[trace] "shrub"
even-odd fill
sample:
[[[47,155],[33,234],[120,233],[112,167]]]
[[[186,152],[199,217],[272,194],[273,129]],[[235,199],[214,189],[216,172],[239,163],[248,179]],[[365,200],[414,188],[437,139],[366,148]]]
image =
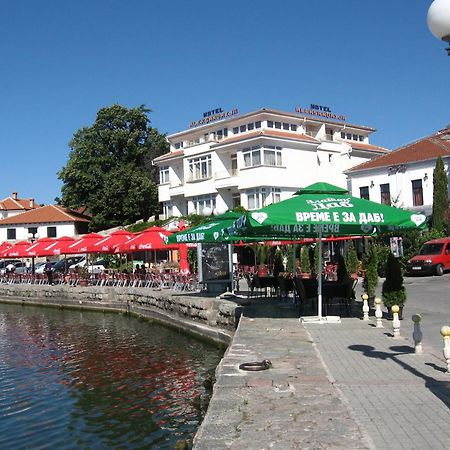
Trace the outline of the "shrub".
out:
[[[405,288],[403,284],[403,278],[400,263],[391,252],[387,258],[386,269],[386,278],[383,284],[382,291],[383,302],[385,306],[390,307],[394,305],[403,306],[407,297]]]
[[[301,271],[307,273],[311,272],[311,267],[309,255],[309,250],[308,246],[304,245],[306,246],[302,246],[301,250],[300,259],[300,263]]]
[[[372,245],[368,251],[365,255],[364,259],[366,266],[366,274],[364,280],[364,288],[366,292],[369,297],[375,297],[376,288],[378,281],[378,254],[376,245]]]
[[[348,249],[347,254],[345,259],[345,263],[347,270],[348,273],[357,273],[359,263],[355,247],[353,241],[349,241]]]

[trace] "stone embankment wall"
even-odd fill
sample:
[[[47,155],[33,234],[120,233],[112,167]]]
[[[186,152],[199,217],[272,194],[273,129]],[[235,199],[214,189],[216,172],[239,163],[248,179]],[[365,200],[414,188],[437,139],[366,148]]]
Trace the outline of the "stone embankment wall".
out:
[[[214,298],[204,297],[166,290],[153,290],[146,288],[131,288],[90,286],[86,287],[62,285],[0,284],[0,302],[50,306],[62,308],[92,309],[94,310],[124,312],[146,317],[187,332],[198,337],[205,338],[226,345],[230,343],[238,322],[241,312],[241,308],[233,302]]]

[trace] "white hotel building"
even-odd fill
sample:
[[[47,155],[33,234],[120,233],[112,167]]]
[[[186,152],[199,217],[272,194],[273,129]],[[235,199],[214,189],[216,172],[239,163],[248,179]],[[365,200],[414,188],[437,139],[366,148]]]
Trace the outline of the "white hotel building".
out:
[[[329,108],[312,104],[310,109],[296,108],[296,112],[285,112],[264,108],[247,114],[237,115],[237,110],[224,113],[219,109],[204,114],[204,119],[191,124],[191,128],[168,136],[170,152],[155,159],[154,164],[158,166],[160,174],[159,199],[163,206],[163,217],[169,217],[195,213],[200,214],[205,206],[222,211],[241,205],[250,211],[291,197],[299,188],[318,181],[325,181],[347,188],[347,177],[343,172],[389,151],[369,143],[369,135],[374,132],[373,128],[346,123],[344,117],[332,114]]]

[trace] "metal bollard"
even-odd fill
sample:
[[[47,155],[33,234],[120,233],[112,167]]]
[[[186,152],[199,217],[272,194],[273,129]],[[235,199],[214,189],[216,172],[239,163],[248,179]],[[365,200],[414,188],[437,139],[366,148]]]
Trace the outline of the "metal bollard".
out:
[[[440,331],[444,341],[443,353],[446,361],[447,367],[447,373],[450,373],[450,326],[443,326]]]
[[[379,298],[375,298],[374,303],[375,303],[375,307],[376,327],[379,328],[383,328],[382,318],[383,314],[381,308],[382,300]]]
[[[399,306],[397,305],[393,305],[391,309],[391,310],[393,314],[393,335],[394,339],[400,338],[400,326],[399,313]]]
[[[423,335],[421,329],[420,323],[422,319],[421,315],[420,314],[416,314],[412,316],[412,319],[414,323],[414,329],[413,334],[412,336],[414,341],[415,353],[417,354],[421,354],[422,352],[422,339]]]
[[[368,296],[367,294],[363,294],[362,297],[363,301],[363,305],[362,309],[363,313],[363,320],[365,321],[369,321],[369,313],[370,309],[368,303]]]

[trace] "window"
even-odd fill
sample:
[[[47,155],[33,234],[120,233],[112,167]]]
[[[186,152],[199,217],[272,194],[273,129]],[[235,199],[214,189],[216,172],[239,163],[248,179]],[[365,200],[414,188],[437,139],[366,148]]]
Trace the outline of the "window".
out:
[[[362,142],[364,141],[364,136],[360,135],[359,136],[359,141]]]
[[[239,193],[234,193],[232,196],[232,205],[233,209],[237,207],[241,206],[241,198]]]
[[[416,180],[412,180],[412,188],[413,202],[413,206],[420,206],[424,204],[423,201],[423,193],[422,182],[421,178]]]
[[[281,122],[275,122],[275,128],[277,129],[281,129]]]
[[[267,121],[267,126],[271,128],[273,128],[274,124],[273,121]]]
[[[381,203],[384,204],[390,205],[391,203],[390,191],[390,187],[389,184],[380,184]]]
[[[238,170],[237,155],[235,154],[233,155],[231,155],[231,176],[235,176],[238,174]]]
[[[358,139],[358,135],[354,134],[353,135],[353,140],[357,141]]]
[[[162,209],[163,207],[163,213],[165,218],[168,218],[173,216],[173,206],[171,202],[164,201],[163,204]]]
[[[296,133],[297,129],[297,125],[293,124],[291,124],[290,127],[291,131],[295,131]]]
[[[289,128],[290,128],[288,123],[283,123],[283,129],[285,130],[289,130]]]
[[[250,123],[246,125],[248,126],[247,127],[248,131],[250,131],[254,129],[254,123]]]
[[[281,147],[269,146],[265,146],[264,149],[264,163],[265,165],[276,166],[281,166],[282,164]]]
[[[363,199],[369,200],[369,187],[367,186],[363,186],[359,188],[360,190],[360,198]]]
[[[257,189],[253,189],[249,190],[246,192],[247,196],[248,210],[258,209],[262,207],[266,196],[266,192],[265,188],[259,188]]]
[[[197,180],[206,179],[211,177],[211,155],[200,157],[189,160],[189,179],[192,181]]]
[[[36,227],[32,227],[28,228],[28,234],[30,234],[34,236],[38,233],[38,228]]]
[[[243,149],[244,165],[244,167],[251,167],[261,165],[261,146],[254,146],[252,147]]]
[[[169,168],[168,166],[164,166],[160,168],[160,184],[164,184],[169,182]]]
[[[345,139],[346,135],[345,132],[341,132],[340,135],[341,133],[341,138],[344,139]]]
[[[8,240],[12,240],[16,239],[16,230],[15,228],[13,229],[7,229],[7,238]]]
[[[279,188],[271,188],[271,202],[273,203],[277,203],[281,201],[281,189]]]
[[[202,196],[199,196],[193,197],[193,202],[194,212],[197,214],[201,215],[205,207],[209,207],[212,211],[215,207],[215,197],[214,197],[210,195],[206,195]]]
[[[57,236],[57,228],[54,226],[51,226],[47,227],[47,237],[52,238],[56,238]]]
[[[181,145],[182,146],[180,142],[174,144],[175,149],[180,149]]]
[[[346,136],[346,138],[351,140],[352,138],[352,134],[351,133],[347,133]]]
[[[257,121],[256,123],[255,121],[255,128],[261,128],[261,121]]]
[[[241,125],[240,128],[240,132],[245,132],[246,130],[246,125]]]
[[[239,128],[237,127],[233,127],[233,134],[238,134],[239,130]]]

